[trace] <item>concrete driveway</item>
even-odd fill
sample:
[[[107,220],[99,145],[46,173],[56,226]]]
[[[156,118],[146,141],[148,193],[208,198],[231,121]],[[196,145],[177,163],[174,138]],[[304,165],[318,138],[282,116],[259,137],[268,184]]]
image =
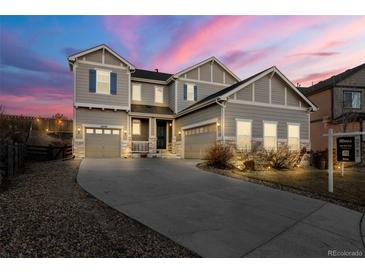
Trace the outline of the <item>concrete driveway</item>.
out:
[[[203,171],[195,167],[196,161],[169,159],[84,159],[81,164],[77,179],[79,183],[85,190],[112,207],[144,224],[204,257],[327,257],[330,250],[357,252],[364,252],[360,238],[359,227],[361,213],[325,202],[251,183],[246,182]]]

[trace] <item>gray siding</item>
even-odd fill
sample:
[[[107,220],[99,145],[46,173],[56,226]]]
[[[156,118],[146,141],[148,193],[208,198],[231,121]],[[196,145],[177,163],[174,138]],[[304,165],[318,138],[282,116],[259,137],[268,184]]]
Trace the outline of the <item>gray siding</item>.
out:
[[[132,100],[132,104],[152,105],[155,106],[169,106],[169,88],[166,86],[156,84],[148,83],[144,83],[140,82],[132,81],[132,85],[134,83],[141,85],[141,101],[136,101]],[[164,98],[164,102],[162,104],[160,103],[156,103],[155,100],[155,86],[159,86],[163,87]]]
[[[92,52],[84,56],[85,60],[88,61],[100,63],[102,63],[102,49],[100,49],[100,50]]]
[[[287,105],[292,106],[299,106],[299,102],[304,102],[302,98],[300,98],[298,94],[297,94],[293,91],[290,89],[288,89],[287,96]]]
[[[78,67],[76,69],[76,103],[87,103],[104,105],[123,106],[128,107],[128,83],[129,79],[128,75],[128,71],[124,69],[106,68],[102,64],[98,65],[82,64],[79,63]],[[117,73],[117,95],[108,95],[93,93],[89,92],[89,69],[102,69]]]
[[[200,111],[194,112],[193,112],[184,116],[180,117],[175,120],[175,135],[178,141],[182,137],[177,133],[182,130],[180,128],[188,125],[205,121],[210,119],[217,118],[219,122],[220,121],[221,115],[221,108],[218,104],[214,104],[212,105],[207,107],[199,110]]]
[[[210,63],[207,63],[201,66],[200,67],[200,80],[207,81],[211,81],[211,72]]]
[[[107,51],[105,51],[105,63],[107,64],[119,66],[124,65],[120,60],[113,55]]]
[[[228,73],[226,73],[225,78],[226,84],[232,85],[233,84],[237,82],[237,80]]]
[[[269,78],[268,76],[264,76],[255,82],[255,101],[260,102],[269,103]]]
[[[175,85],[176,83],[175,82],[171,83],[168,87],[169,99],[169,106],[172,111],[175,112]]]
[[[104,126],[108,125],[123,126],[126,131],[127,129],[127,113],[124,111],[120,111],[106,110],[96,109],[80,108],[76,108],[76,130],[78,127],[82,128],[82,124],[92,124]],[[82,130],[80,134],[75,134],[77,139],[83,138]]]
[[[224,80],[223,76],[224,72],[223,68],[219,65],[215,63],[214,62],[212,66],[213,72],[213,82],[224,83],[223,79]]]
[[[284,109],[258,106],[232,103],[228,103],[225,112],[225,136],[236,137],[236,118],[247,119],[252,119],[252,138],[263,138],[263,121],[278,121],[278,139],[287,139],[287,123],[300,123],[300,135],[301,139],[309,139],[308,133],[308,124],[309,118],[306,111]]]
[[[178,96],[177,100],[178,108],[178,112],[182,110],[195,103],[197,102],[193,101],[188,101],[184,100],[184,96],[183,91],[184,87],[184,83],[193,83],[197,85],[198,95],[198,100],[200,100],[208,96],[209,95],[214,93],[226,87],[223,86],[205,83],[195,83],[191,81],[184,81],[183,79],[179,79],[178,83],[177,96]]]
[[[272,93],[271,91],[272,98],[271,99],[273,104],[277,104],[284,105],[285,103],[285,90],[286,86],[283,82],[279,77],[275,75],[271,80]]]
[[[360,86],[365,87],[365,68],[361,70],[348,77],[342,81],[337,84],[338,85],[358,86]]]
[[[252,84],[250,85],[245,87],[236,93],[237,100],[241,100],[252,101],[252,92],[253,86]]]
[[[186,78],[191,79],[192,79],[198,80],[198,68],[196,68],[186,73]]]

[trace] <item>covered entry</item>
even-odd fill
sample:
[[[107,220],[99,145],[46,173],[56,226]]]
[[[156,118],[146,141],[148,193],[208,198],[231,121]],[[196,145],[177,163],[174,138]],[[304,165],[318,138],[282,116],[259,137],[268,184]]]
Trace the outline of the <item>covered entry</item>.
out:
[[[91,158],[115,158],[120,157],[120,139],[121,135],[120,129],[113,129],[91,128],[85,128],[85,153],[86,157]]]
[[[205,125],[197,127],[186,129],[184,131],[184,158],[189,159],[204,159],[206,155],[208,148],[216,142],[217,136],[217,127],[215,122],[211,124]]]

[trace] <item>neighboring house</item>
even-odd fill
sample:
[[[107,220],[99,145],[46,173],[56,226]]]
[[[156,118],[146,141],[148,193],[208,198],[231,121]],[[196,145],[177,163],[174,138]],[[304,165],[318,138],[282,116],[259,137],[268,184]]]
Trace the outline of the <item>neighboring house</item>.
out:
[[[174,156],[188,158],[203,158],[208,146],[218,141],[229,143],[243,149],[250,149],[254,146],[260,145],[268,149],[276,149],[279,143],[289,143],[290,147],[297,150],[304,146],[310,149],[309,134],[309,112],[317,109],[276,67],[272,67],[242,81],[216,58],[212,57],[174,74],[138,69],[107,46],[101,45],[68,57],[70,68],[74,75],[74,152],[77,157],[124,157],[137,154],[144,154],[150,156]]]
[[[316,112],[311,114],[311,142],[313,151],[321,151],[327,149],[327,138],[322,135],[328,132],[328,128],[333,128],[335,132],[342,132],[365,131],[365,63],[318,83],[309,87],[299,89],[320,109]],[[365,145],[363,145],[363,150],[365,153]]]

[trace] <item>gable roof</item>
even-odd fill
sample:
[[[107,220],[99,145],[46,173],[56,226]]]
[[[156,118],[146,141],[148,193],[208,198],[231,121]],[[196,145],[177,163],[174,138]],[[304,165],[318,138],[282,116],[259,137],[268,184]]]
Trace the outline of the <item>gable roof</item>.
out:
[[[318,92],[326,90],[332,87],[339,82],[345,79],[359,71],[365,68],[365,63],[363,63],[363,64],[347,70],[339,74],[335,75],[316,84],[312,86],[308,87],[302,87],[298,89],[306,95],[309,95],[315,92]]]
[[[131,73],[131,76],[136,78],[140,78],[154,80],[162,81],[166,81],[174,74],[158,72],[154,71],[139,69],[135,69],[135,71]]]
[[[227,67],[220,61],[214,56],[213,56],[200,62],[185,69],[180,71],[173,75],[174,77],[178,77],[200,66],[210,62],[213,61],[220,65],[225,70],[234,78],[238,81],[242,80],[236,75]]]
[[[76,58],[83,56],[92,52],[97,51],[101,49],[105,49],[106,50],[119,60],[127,65],[130,69],[134,70],[135,68],[135,66],[121,56],[110,48],[110,47],[105,44],[101,44],[101,45],[96,46],[88,49],[71,55],[67,58],[71,66],[76,60]]]
[[[223,89],[202,99],[196,103],[182,110],[178,115],[182,115],[205,106],[213,103],[219,100],[226,100],[230,96],[239,90],[246,86],[247,86],[261,78],[270,73],[276,73],[306,102],[315,112],[318,108],[314,104],[297,89],[293,83],[289,80],[274,66],[253,75],[241,81]]]

